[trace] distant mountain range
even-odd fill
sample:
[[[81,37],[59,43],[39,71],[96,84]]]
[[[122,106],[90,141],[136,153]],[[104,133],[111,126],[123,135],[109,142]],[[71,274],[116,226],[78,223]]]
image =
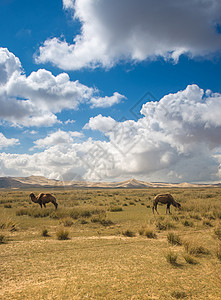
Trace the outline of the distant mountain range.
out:
[[[221,186],[220,184],[216,184],[212,185],[210,184],[201,184],[179,183],[151,183],[134,179],[118,182],[98,182],[76,181],[61,181],[52,179],[48,179],[44,177],[40,176],[31,176],[29,177],[0,177],[0,188],[14,189],[25,188],[85,188],[173,188],[180,188],[203,187],[210,187]]]

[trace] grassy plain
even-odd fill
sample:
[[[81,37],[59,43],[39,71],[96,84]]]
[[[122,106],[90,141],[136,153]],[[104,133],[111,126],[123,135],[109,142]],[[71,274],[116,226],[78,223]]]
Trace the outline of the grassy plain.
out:
[[[48,204],[46,209],[40,207],[30,201],[28,196],[31,191],[25,190],[0,190],[0,299],[185,299],[221,299],[221,189],[217,188],[193,189],[158,189],[78,190],[51,190],[57,199],[59,206],[56,212],[52,204]],[[180,212],[171,206],[172,215],[165,215],[166,206],[158,206],[159,215],[153,215],[151,207],[153,198],[157,193],[170,192],[182,206]]]

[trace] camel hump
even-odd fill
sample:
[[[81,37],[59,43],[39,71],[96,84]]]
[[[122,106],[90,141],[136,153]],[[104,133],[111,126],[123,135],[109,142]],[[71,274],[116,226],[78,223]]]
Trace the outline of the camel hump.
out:
[[[168,193],[164,193],[166,194],[159,194],[154,198],[153,202],[155,202],[168,203],[168,201],[172,203],[174,202],[174,199],[172,195]]]
[[[55,199],[56,201],[56,199],[52,194],[48,193],[44,195],[48,198]]]
[[[38,199],[41,199],[45,194],[44,193],[40,193],[38,196]]]
[[[155,200],[157,198],[173,198],[173,197],[170,193],[167,193],[163,194],[159,194],[155,196]]]

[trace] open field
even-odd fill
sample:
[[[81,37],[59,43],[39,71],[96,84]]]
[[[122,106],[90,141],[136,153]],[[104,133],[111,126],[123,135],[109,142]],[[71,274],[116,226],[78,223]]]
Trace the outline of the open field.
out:
[[[66,190],[58,189],[53,191],[59,205],[57,212],[52,204],[47,204],[47,208],[40,209],[39,205],[31,202],[28,196],[32,190],[1,190],[0,195],[0,299],[221,299],[221,188],[196,188],[194,189],[134,189]],[[157,193],[170,192],[182,206],[180,212],[171,206],[172,215],[165,215],[166,206],[158,206],[159,215],[153,215],[151,207],[153,198]],[[41,192],[37,190],[35,194]]]

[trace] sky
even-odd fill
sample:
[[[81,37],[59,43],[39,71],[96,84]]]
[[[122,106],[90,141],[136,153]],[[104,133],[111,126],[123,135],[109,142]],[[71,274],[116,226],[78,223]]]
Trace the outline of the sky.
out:
[[[181,182],[214,183],[221,182],[221,0],[92,0],[0,0],[0,176],[18,176],[23,177],[33,175],[62,180],[117,181],[133,178],[153,182]]]

